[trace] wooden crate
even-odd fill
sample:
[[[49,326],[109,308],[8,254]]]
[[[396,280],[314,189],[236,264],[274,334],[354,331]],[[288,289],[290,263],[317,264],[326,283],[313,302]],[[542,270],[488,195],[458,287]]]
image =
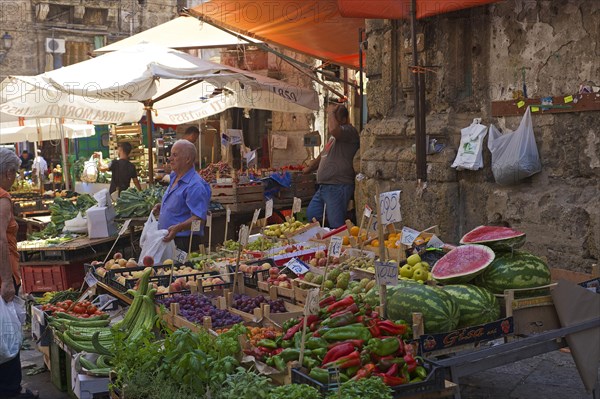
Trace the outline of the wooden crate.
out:
[[[217,202],[229,208],[233,211],[250,210],[261,208],[263,208],[265,203],[264,192],[264,186],[261,184],[238,185],[234,184],[229,185],[219,184],[213,184],[211,187],[211,201]]]

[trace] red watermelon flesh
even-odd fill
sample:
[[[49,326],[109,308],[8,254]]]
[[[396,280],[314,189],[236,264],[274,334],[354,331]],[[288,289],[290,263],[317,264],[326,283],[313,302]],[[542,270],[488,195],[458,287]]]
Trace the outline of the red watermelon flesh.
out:
[[[485,270],[485,268],[491,264],[495,257],[494,252],[489,247],[482,245],[472,244],[460,246],[452,250],[438,260],[432,270],[432,277],[439,282],[446,284],[450,284],[465,283],[470,281]]]
[[[487,246],[496,251],[507,251],[519,248],[523,246],[526,238],[526,234],[508,227],[496,226],[478,226],[463,236],[459,243],[464,244],[482,244]]]

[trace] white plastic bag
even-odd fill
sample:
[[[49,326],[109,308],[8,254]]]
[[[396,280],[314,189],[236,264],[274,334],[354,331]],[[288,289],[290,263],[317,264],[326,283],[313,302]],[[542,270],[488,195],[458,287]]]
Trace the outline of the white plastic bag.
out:
[[[152,212],[151,212],[145,225],[140,238],[140,246],[142,249],[139,258],[139,264],[142,265],[144,257],[149,256],[153,258],[156,265],[163,264],[166,259],[174,259],[176,249],[174,241],[167,242],[161,241],[169,232],[165,229],[158,229],[158,222]]]
[[[23,340],[22,327],[22,323],[24,320],[25,312],[22,299],[15,297],[13,301],[7,303],[0,297],[0,364],[5,363],[16,357],[19,352]]]
[[[83,171],[80,178],[83,182],[94,183],[97,181],[98,175],[98,168],[96,160],[92,157],[87,161],[85,161]]]
[[[461,137],[460,146],[458,150],[457,155],[451,167],[461,170],[465,169],[472,170],[477,170],[483,168],[483,159],[482,157],[483,141],[487,133],[487,126],[480,124],[478,119],[475,119],[471,125],[465,128],[461,129]]]
[[[488,147],[492,154],[492,172],[497,183],[503,185],[509,185],[518,183],[521,180],[541,171],[541,164],[533,130],[530,108],[528,107],[522,119],[518,128],[513,132],[508,131],[504,134],[500,133],[494,125],[490,125],[490,135],[488,141]]]
[[[82,216],[81,212],[79,212],[75,218],[65,221],[64,226],[62,232],[80,233],[87,233],[88,231],[87,223],[87,219]]]

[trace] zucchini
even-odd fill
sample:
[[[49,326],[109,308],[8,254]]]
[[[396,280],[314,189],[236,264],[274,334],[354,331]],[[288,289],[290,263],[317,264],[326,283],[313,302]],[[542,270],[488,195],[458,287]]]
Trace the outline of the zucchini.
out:
[[[58,318],[66,320],[79,321],[86,321],[104,320],[109,318],[109,315],[107,314],[92,316],[88,318],[80,318],[76,316],[62,312],[57,312],[53,314],[53,318]]]
[[[96,369],[98,368],[97,364],[96,364],[91,361],[87,359],[83,356],[79,356],[79,361],[82,367],[87,370],[91,370]]]
[[[98,368],[110,368],[109,362],[112,358],[106,355],[99,355],[96,361],[96,364]]]
[[[107,348],[100,342],[99,337],[99,333],[97,332],[93,334],[92,341],[91,341],[94,348],[95,348],[95,352],[102,355],[113,356],[113,355],[112,351]]]
[[[111,368],[95,368],[97,369],[86,370],[86,373],[89,375],[97,377],[108,377],[111,370]]]
[[[90,342],[86,342],[76,341],[70,338],[67,334],[58,335],[66,345],[72,349],[77,352],[84,352],[95,353],[98,351],[94,347]]]
[[[57,319],[50,317],[50,323],[59,324],[65,325],[71,327],[106,327],[110,324],[110,320],[106,319],[95,320],[81,319],[77,320],[61,319]]]

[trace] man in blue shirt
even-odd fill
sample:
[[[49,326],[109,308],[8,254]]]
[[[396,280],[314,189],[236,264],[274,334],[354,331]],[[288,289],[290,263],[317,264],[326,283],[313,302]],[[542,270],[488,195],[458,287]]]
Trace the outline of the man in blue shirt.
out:
[[[196,156],[196,147],[187,140],[178,140],[171,149],[170,162],[172,172],[170,176],[170,183],[163,197],[161,204],[157,204],[153,210],[154,214],[159,213],[159,229],[168,229],[168,233],[162,240],[166,242],[173,240],[178,248],[187,252],[189,244],[192,222],[196,220],[206,221],[206,217],[211,197],[211,190],[209,184],[201,178],[194,168]],[[200,244],[200,238],[203,234],[203,225],[201,231],[193,232],[192,247],[195,251]]]

